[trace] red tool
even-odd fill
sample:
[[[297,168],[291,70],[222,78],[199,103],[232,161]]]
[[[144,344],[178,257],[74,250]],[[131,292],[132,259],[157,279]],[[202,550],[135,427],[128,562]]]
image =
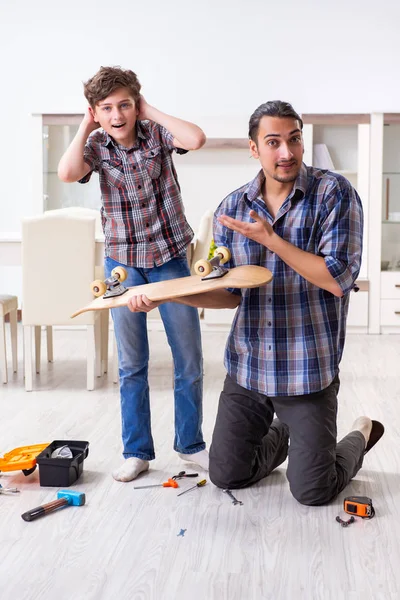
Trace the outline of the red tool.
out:
[[[132,489],[142,489],[156,487],[168,487],[177,488],[179,487],[178,482],[171,478],[167,480],[169,481],[160,484],[156,484],[143,486],[136,486]]]

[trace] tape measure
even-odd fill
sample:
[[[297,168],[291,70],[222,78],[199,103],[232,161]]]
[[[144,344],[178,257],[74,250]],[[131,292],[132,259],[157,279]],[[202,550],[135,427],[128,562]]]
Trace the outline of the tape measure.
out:
[[[349,496],[344,499],[344,511],[349,514],[363,518],[367,519],[371,519],[375,515],[375,511],[371,499],[367,497],[363,496]]]

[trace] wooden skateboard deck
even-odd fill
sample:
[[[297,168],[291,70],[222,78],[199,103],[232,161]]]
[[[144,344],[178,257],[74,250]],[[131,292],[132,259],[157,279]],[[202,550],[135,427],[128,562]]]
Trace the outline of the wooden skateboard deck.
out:
[[[119,296],[107,298],[100,297],[96,298],[87,305],[73,314],[71,318],[75,317],[84,312],[116,308],[126,306],[132,296],[145,295],[152,301],[168,300],[172,300],[179,297],[188,296],[220,289],[231,288],[250,288],[259,287],[268,283],[272,280],[272,273],[267,269],[263,267],[254,265],[245,265],[230,269],[223,277],[211,279],[203,280],[201,276],[197,275],[190,276],[137,286],[129,288],[127,292]]]

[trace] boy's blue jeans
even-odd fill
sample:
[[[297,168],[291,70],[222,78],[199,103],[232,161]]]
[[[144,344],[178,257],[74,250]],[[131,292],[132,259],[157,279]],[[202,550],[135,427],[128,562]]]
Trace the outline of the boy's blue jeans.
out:
[[[146,313],[131,313],[127,307],[111,310],[117,342],[119,365],[123,452],[124,458],[135,457],[151,461],[155,457],[151,428],[148,376],[149,351]],[[199,316],[196,308],[174,303],[160,304],[159,309],[172,353],[174,365],[175,428],[174,449],[180,453],[193,454],[205,448],[201,429],[202,417],[203,365]],[[160,267],[146,268],[137,268],[121,265],[126,269],[128,276],[123,285],[128,287],[191,275],[186,258],[174,258]],[[109,277],[113,268],[121,264],[106,256],[105,263],[105,276]]]

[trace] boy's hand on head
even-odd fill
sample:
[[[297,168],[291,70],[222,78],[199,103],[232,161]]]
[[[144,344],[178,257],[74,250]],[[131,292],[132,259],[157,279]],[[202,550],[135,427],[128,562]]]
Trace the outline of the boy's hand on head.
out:
[[[142,95],[140,95],[140,101],[138,107],[139,112],[138,115],[138,119],[141,120],[151,120],[148,114],[148,110],[150,106]]]
[[[82,123],[82,124],[85,128],[87,130],[88,134],[100,127],[100,124],[95,121],[94,118],[93,113],[93,109],[89,106],[86,110]]]

